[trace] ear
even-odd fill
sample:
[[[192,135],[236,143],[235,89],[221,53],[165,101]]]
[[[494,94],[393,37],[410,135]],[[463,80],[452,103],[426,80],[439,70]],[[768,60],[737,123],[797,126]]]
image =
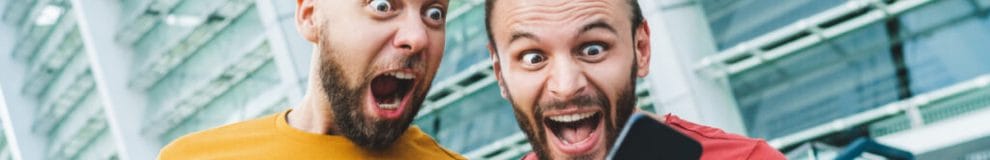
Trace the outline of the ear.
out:
[[[649,71],[649,65],[651,53],[650,30],[647,21],[643,20],[640,24],[635,31],[636,38],[634,40],[634,47],[636,55],[637,69],[637,76],[642,78],[648,75]]]
[[[494,74],[499,85],[500,93],[503,98],[508,99],[509,99],[504,81],[502,76],[501,69],[500,60],[498,54],[490,42],[487,46],[488,51],[489,51],[491,62],[493,68]]]
[[[295,14],[296,26],[298,32],[307,40],[314,43],[318,42],[319,31],[314,19],[312,17],[314,10],[314,6],[317,0],[299,0],[298,3]]]

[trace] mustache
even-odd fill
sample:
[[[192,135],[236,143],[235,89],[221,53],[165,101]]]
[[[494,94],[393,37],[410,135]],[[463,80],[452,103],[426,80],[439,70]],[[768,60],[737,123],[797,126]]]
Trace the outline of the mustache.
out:
[[[412,55],[392,55],[388,57],[383,57],[383,59],[374,64],[381,64],[377,68],[382,70],[397,69],[411,69],[418,72],[422,72],[426,70],[428,64],[424,60],[422,54],[417,53]]]
[[[603,96],[581,95],[567,100],[562,100],[556,99],[548,101],[538,103],[536,107],[540,110],[553,110],[564,109],[570,106],[577,106],[578,108],[593,107],[598,106],[603,108],[607,106],[608,102],[607,98]]]

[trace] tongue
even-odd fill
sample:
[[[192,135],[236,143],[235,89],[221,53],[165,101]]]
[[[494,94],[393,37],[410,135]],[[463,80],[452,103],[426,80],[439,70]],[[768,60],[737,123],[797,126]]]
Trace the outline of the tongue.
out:
[[[398,90],[398,81],[399,80],[394,77],[390,76],[384,76],[377,78],[372,81],[372,91],[375,97],[387,96],[391,95]]]
[[[578,142],[587,138],[589,138],[588,137],[592,130],[592,126],[590,125],[580,125],[573,128],[565,128],[561,130],[561,134],[562,139],[567,143],[565,144],[570,144]]]

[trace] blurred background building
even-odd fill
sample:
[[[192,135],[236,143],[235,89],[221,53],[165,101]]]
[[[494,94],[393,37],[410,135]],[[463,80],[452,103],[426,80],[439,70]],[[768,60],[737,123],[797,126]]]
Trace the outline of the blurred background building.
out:
[[[653,53],[650,76],[638,81],[639,108],[661,114],[672,113],[695,122],[722,128],[729,132],[765,139],[792,159],[831,159],[855,147],[854,140],[866,137],[877,143],[913,153],[918,159],[990,159],[990,21],[988,0],[640,0],[651,29]],[[187,133],[282,111],[296,104],[305,90],[312,46],[295,32],[293,1],[257,0],[1,0],[0,5],[0,128],[0,159],[153,159],[164,144]],[[515,121],[509,104],[499,96],[485,45],[483,0],[451,0],[448,12],[446,52],[433,88],[415,122],[444,146],[475,159],[514,159],[531,150]],[[867,153],[859,158],[884,159],[886,155]]]

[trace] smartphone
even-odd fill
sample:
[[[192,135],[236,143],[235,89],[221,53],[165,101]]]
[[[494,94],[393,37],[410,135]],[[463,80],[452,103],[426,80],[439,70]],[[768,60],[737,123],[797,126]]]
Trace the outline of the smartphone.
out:
[[[679,160],[693,160],[700,159],[702,151],[701,144],[689,137],[658,121],[642,113],[634,113],[626,123],[614,145],[606,158],[610,160],[614,159],[619,160],[633,159],[656,160],[664,159]]]

